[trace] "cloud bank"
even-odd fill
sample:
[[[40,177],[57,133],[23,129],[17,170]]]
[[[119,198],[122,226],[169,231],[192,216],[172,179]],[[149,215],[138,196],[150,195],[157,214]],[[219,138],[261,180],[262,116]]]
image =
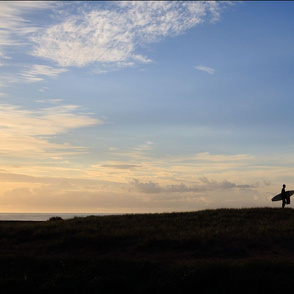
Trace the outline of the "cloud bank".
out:
[[[193,193],[201,192],[205,192],[217,190],[222,189],[220,190],[233,189],[248,189],[257,188],[260,183],[248,185],[250,184],[241,185],[230,182],[226,180],[221,182],[211,181],[204,177],[200,178],[201,183],[193,186],[189,186],[183,183],[179,184],[168,185],[162,186],[160,184],[150,181],[146,183],[141,183],[138,179],[134,179],[130,186],[134,187],[138,192],[149,194],[154,194],[166,192],[170,193],[174,193],[181,192],[179,193],[190,192],[195,192]]]

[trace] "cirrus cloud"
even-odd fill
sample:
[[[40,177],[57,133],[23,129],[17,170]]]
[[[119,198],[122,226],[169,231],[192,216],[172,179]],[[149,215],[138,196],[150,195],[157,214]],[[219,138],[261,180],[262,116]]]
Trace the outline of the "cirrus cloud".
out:
[[[103,121],[86,115],[79,112],[79,106],[73,105],[65,105],[39,109],[40,110],[29,110],[23,109],[14,105],[6,105],[2,104],[0,107],[0,130],[1,140],[0,153],[11,156],[26,156],[33,157],[41,155],[47,157],[61,152],[66,153],[78,152],[86,149],[76,146],[72,146],[66,142],[62,143],[54,143],[50,141],[51,138],[66,133],[71,130],[92,125],[103,124]]]
[[[200,71],[203,71],[209,74],[213,75],[215,73],[215,69],[205,66],[201,65],[197,65],[199,66],[195,66],[194,68]]]
[[[17,46],[22,45],[22,38],[27,38],[30,34],[35,33],[39,30],[39,27],[30,21],[29,14],[33,11],[45,9],[53,7],[53,3],[38,1],[1,1],[0,4],[0,58],[9,59],[5,51],[5,46]]]
[[[26,81],[33,82],[41,81],[45,78],[43,77],[56,77],[60,74],[69,70],[65,69],[66,68],[55,68],[51,66],[45,65],[33,65],[32,67],[28,68],[24,71],[21,74],[21,76],[25,78]]]
[[[148,58],[139,52],[148,44],[160,41],[164,38],[182,34],[187,30],[197,25],[206,21],[215,21],[219,18],[221,9],[223,4],[216,2],[187,2],[133,1],[127,2],[117,2],[109,4],[112,9],[97,5],[78,13],[72,17],[67,17],[59,23],[43,29],[33,40],[36,44],[36,48],[32,53],[36,56],[52,60],[61,66],[74,66],[81,67],[93,63],[97,63],[103,67],[112,66],[121,67],[132,66],[139,63],[148,63],[152,61]]]

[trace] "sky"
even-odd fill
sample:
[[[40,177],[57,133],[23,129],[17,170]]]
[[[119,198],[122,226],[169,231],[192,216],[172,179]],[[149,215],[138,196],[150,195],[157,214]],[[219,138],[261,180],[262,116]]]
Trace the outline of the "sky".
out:
[[[80,1],[32,1],[0,1],[0,212],[66,212],[101,213],[154,213],[224,208],[265,207],[281,207],[281,202],[272,202],[271,198],[280,192],[283,184],[290,190],[294,189],[293,75],[294,71],[294,1],[203,1]]]

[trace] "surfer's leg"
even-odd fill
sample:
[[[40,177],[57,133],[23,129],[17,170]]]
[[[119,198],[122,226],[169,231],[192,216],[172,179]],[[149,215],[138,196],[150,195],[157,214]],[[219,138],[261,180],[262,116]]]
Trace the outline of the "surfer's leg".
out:
[[[285,206],[285,202],[287,202],[284,200],[287,200],[283,198],[282,201],[282,208],[286,207]]]

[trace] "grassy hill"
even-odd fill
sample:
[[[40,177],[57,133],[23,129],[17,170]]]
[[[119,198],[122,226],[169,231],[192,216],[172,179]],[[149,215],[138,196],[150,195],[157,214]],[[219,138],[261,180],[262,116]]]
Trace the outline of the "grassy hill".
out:
[[[230,293],[235,290],[239,293],[271,293],[287,289],[294,291],[294,210],[288,209],[256,208],[258,209],[223,209],[181,213],[145,214],[138,214],[115,216],[94,216],[64,220],[55,220],[43,222],[0,222],[0,285],[1,293],[8,293],[28,291],[64,293],[65,290],[75,293],[118,293],[125,290],[129,293],[160,293],[164,291],[171,293],[187,293],[191,291],[199,293]]]

